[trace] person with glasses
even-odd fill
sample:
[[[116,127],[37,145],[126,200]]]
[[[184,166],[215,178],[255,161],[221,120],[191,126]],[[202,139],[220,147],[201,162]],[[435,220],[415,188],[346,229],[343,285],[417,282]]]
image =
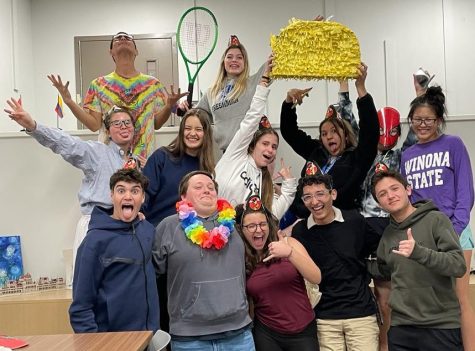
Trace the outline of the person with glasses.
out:
[[[463,250],[467,268],[466,275],[456,280],[456,289],[461,308],[462,334],[465,350],[475,350],[475,314],[469,300],[469,280],[471,257],[474,246],[474,240],[469,223],[470,219],[470,214],[474,204],[474,190],[472,170],[469,155],[463,141],[457,136],[449,135],[444,133],[447,113],[444,94],[439,86],[428,87],[426,93],[418,97],[411,102],[408,118],[412,128],[417,136],[418,143],[403,151],[401,161],[401,172],[412,188],[411,203],[424,199],[432,200],[439,209],[449,217],[458,236]]]
[[[311,214],[307,218],[297,223],[292,229],[292,237],[301,242],[314,262],[321,270],[322,280],[319,286],[322,296],[319,303],[314,308],[317,320],[317,334],[321,350],[358,350],[379,351],[379,331],[377,319],[377,305],[369,285],[371,279],[367,271],[365,258],[377,248],[380,237],[367,223],[362,215],[355,210],[342,210],[334,206],[338,191],[334,189],[331,176],[307,171],[307,175],[299,180],[298,191],[302,194],[301,199]]]
[[[77,225],[73,248],[73,266],[75,261],[76,253],[87,232],[91,212],[95,206],[101,206],[107,208],[112,208],[109,185],[109,180],[112,174],[126,165],[130,165],[129,158],[129,151],[132,145],[134,133],[131,112],[125,108],[115,108],[105,115],[105,126],[110,142],[106,144],[95,141],[85,141],[62,130],[45,126],[37,123],[23,107],[13,98],[7,102],[10,108],[5,110],[11,119],[26,129],[26,132],[44,146],[51,149],[55,153],[61,155],[65,161],[82,171],[84,175],[78,195],[79,202],[82,215]]]
[[[138,52],[135,41],[133,36],[124,32],[119,32],[111,38],[109,52],[116,66],[112,73],[97,78],[92,81],[84,98],[82,107],[75,102],[68,89],[69,83],[64,84],[60,76],[48,75],[49,79],[57,89],[61,95],[65,104],[69,107],[77,119],[92,131],[99,131],[99,141],[109,142],[103,121],[103,115],[114,105],[124,106],[130,109],[136,131],[133,142],[133,154],[147,158],[155,150],[154,131],[161,128],[165,124],[177,101],[188,93],[175,93],[172,85],[171,92],[167,91],[157,78],[139,72],[134,65]]]
[[[254,326],[253,333],[256,351],[276,350],[299,351],[313,351],[318,350],[315,316],[307,294],[304,278],[312,283],[317,284],[321,282],[321,274],[319,269],[310,257],[304,247],[294,238],[284,238],[278,232],[277,220],[263,204],[258,195],[252,195],[245,204],[241,204],[236,207],[236,229],[244,241],[245,251],[246,283],[247,294],[254,317]]]

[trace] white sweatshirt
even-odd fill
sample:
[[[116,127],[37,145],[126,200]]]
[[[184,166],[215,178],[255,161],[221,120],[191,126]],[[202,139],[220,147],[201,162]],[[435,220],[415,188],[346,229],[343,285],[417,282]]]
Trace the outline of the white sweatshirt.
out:
[[[257,193],[261,197],[262,170],[256,166],[254,159],[247,152],[248,147],[252,140],[254,133],[257,131],[259,123],[265,109],[268,95],[270,91],[268,88],[258,85],[249,109],[239,128],[228,147],[216,166],[216,180],[219,186],[219,196],[228,200],[231,204],[236,205],[244,202],[251,193]],[[277,196],[274,192],[274,198],[272,206],[272,212],[279,220],[285,213],[290,206],[295,196],[297,183],[295,178],[283,180],[281,191],[281,195]]]

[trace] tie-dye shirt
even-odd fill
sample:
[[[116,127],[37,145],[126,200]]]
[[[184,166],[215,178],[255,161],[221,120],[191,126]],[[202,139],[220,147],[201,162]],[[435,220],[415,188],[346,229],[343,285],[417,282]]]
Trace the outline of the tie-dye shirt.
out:
[[[124,106],[132,110],[135,128],[135,134],[133,146],[133,154],[148,157],[154,150],[154,116],[162,109],[165,104],[166,93],[162,84],[154,77],[146,75],[141,73],[135,77],[129,78],[122,77],[115,72],[113,72],[108,75],[99,77],[92,81],[90,85],[84,101],[83,108],[103,114],[109,111],[113,105]],[[108,141],[104,125],[102,125],[99,136],[99,141],[107,143]]]

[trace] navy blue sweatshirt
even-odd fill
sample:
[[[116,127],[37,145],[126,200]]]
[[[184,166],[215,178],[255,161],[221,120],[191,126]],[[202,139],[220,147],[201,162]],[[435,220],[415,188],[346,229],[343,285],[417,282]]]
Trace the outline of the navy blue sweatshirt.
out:
[[[179,184],[184,175],[192,171],[199,170],[199,158],[185,154],[180,158],[175,158],[165,147],[161,147],[154,152],[149,158],[143,170],[143,174],[148,178],[150,182],[146,192],[146,199],[143,208],[143,212],[149,222],[156,226],[165,218],[176,213],[176,203],[179,199],[178,190]]]
[[[159,317],[158,296],[154,269],[151,258],[152,245],[155,232],[154,228],[148,221],[135,219],[131,224],[110,217],[113,211],[99,207],[95,207],[92,212],[88,232],[78,250],[75,267],[73,289],[73,300],[69,310],[71,326],[76,333],[99,332],[158,330],[159,326]]]

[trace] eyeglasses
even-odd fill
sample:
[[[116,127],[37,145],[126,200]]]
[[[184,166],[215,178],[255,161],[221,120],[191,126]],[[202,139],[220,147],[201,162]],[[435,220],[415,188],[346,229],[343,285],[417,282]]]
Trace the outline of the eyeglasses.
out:
[[[124,39],[128,41],[133,41],[134,39],[135,38],[131,35],[126,33],[119,33],[115,35],[114,35],[112,39],[113,42],[118,41]]]
[[[437,119],[438,118],[423,118],[425,119],[419,118],[412,118],[410,123],[416,126],[420,126],[423,122],[427,127],[430,127],[434,125]]]
[[[268,223],[266,222],[263,222],[259,223],[253,223],[246,225],[242,226],[245,228],[250,232],[253,233],[256,233],[258,226],[262,232],[263,231],[268,228]]]
[[[326,198],[330,193],[331,191],[329,190],[327,191],[322,191],[312,194],[306,194],[301,197],[302,201],[305,203],[310,203],[314,197],[317,200],[322,200]]]
[[[122,125],[127,128],[131,126],[132,125],[132,121],[130,119],[127,119],[123,120],[118,120],[110,121],[110,126],[118,128],[120,128]]]

